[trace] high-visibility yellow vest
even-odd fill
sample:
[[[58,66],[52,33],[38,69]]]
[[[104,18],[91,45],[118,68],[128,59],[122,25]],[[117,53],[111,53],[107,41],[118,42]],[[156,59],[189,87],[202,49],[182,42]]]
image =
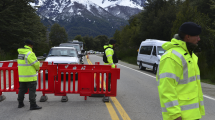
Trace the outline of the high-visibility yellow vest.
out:
[[[25,44],[24,48],[20,48],[18,49],[18,53],[19,53],[17,62],[18,64],[19,81],[20,82],[26,82],[37,81],[37,71],[38,71],[40,67],[40,63],[37,59],[34,53],[33,51],[32,53],[32,48],[26,45]]]
[[[194,53],[190,53],[193,55],[191,56],[186,46],[186,42],[173,38],[170,42],[165,43],[162,45],[163,49],[167,50],[163,56],[161,57],[159,67],[157,72],[156,79],[158,83],[158,89],[160,101],[162,112],[163,120],[173,120],[181,116],[183,120],[193,120],[200,119],[205,113],[203,95],[200,80],[200,71],[197,62],[198,62],[198,58]]]
[[[104,46],[104,49],[106,49],[104,53],[107,56],[107,61],[108,61],[108,63],[104,63],[104,65],[111,65],[112,68],[115,68],[115,64],[113,63],[113,59],[112,57],[114,53],[114,50],[112,48],[113,48],[113,45],[109,44],[109,45],[106,45]],[[107,48],[107,47],[110,47],[110,48]],[[107,48],[107,49],[106,48]]]

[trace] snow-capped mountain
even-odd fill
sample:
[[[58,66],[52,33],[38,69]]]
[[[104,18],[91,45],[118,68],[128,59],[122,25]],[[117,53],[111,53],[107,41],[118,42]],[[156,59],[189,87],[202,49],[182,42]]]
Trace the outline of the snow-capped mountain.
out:
[[[126,24],[127,24],[127,20],[133,15],[139,13],[143,8],[143,1],[146,1],[144,0],[35,0],[35,2],[34,3],[30,3],[31,6],[38,7],[37,12],[38,14],[41,18],[43,23],[47,25],[48,23],[50,26],[53,21],[58,23],[65,28],[69,36],[73,36],[73,37],[78,34],[85,35],[90,35],[94,36],[103,34],[108,36],[112,36],[116,29],[119,29],[121,25],[122,26]],[[80,33],[76,32],[78,31],[83,31]]]
[[[101,7],[93,3],[89,0],[46,0],[45,4],[42,5],[38,10],[38,11],[41,15],[53,20],[57,21],[62,20],[71,21],[73,17],[80,17],[87,18],[87,16],[95,16],[101,18],[108,18],[112,16],[112,15]]]
[[[84,11],[101,18],[102,17],[108,18],[111,15],[127,20],[131,16],[138,13],[144,8],[140,5],[142,5],[144,0],[35,0],[35,3],[31,3],[32,6],[41,6],[38,10],[39,13],[44,16],[53,20],[63,20],[67,19],[67,21],[69,21],[68,17],[69,18],[76,15],[82,16]]]

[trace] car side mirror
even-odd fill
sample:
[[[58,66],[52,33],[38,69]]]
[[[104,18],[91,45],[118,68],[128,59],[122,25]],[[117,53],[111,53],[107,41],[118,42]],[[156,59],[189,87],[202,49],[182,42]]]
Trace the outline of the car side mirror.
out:
[[[45,53],[44,52],[43,57],[47,57],[47,54]]]

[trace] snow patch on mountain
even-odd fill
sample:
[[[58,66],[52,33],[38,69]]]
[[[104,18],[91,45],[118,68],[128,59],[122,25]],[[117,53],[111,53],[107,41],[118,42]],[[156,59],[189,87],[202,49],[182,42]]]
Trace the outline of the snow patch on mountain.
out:
[[[114,7],[118,5],[121,6],[125,6],[135,8],[141,9],[142,11],[143,7],[139,4],[138,4],[135,2],[131,0],[118,0],[114,1],[108,0],[92,0],[93,2],[100,6],[104,8],[110,7]]]

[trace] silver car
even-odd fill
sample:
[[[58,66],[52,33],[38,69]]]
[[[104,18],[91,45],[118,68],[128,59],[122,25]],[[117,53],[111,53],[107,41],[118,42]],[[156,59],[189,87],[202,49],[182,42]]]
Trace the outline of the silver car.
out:
[[[46,57],[45,62],[46,60],[49,64],[53,64],[52,63],[59,65],[57,64],[80,64],[80,58],[78,57],[78,53],[76,49],[73,47],[52,47],[49,52],[47,56]],[[46,77],[48,80],[48,71],[46,71]],[[66,75],[66,79],[68,79],[68,75]],[[62,74],[61,77],[62,79],[63,75],[62,72],[61,74]],[[71,72],[71,76],[73,75]],[[76,77],[77,79],[77,74]],[[72,76],[71,78],[73,78]]]

